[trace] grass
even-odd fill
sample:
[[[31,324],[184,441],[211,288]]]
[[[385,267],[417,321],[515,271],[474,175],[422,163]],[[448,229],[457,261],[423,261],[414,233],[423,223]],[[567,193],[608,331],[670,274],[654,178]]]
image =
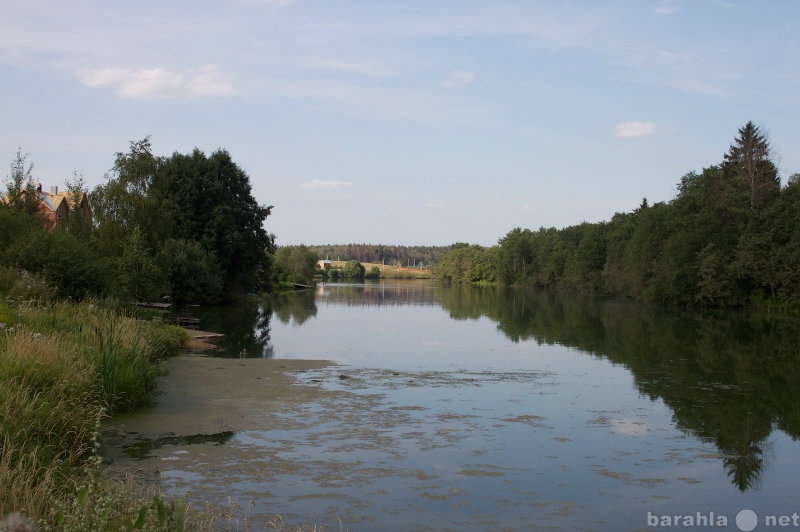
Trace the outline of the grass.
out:
[[[143,529],[137,523],[155,530],[183,529],[177,518],[185,513],[180,504],[159,502],[157,498],[147,506],[108,490],[100,480],[98,451],[101,425],[104,419],[115,412],[135,410],[148,403],[154,389],[160,361],[178,350],[189,337],[183,329],[152,322],[145,322],[120,314],[97,303],[49,302],[43,299],[9,298],[6,291],[6,304],[0,305],[0,432],[0,516],[17,512],[34,520],[41,529],[67,530]],[[31,286],[40,282],[32,277]],[[16,285],[6,280],[6,287]]]

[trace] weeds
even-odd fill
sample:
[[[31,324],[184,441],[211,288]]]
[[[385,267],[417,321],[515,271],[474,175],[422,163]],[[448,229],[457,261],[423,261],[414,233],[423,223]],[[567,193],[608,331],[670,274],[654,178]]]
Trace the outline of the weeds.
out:
[[[44,306],[40,301],[20,303],[16,309],[0,306],[0,318],[5,326],[0,337],[0,517],[15,511],[34,519],[43,530],[184,530],[187,506],[180,499],[168,503],[155,494],[146,505],[123,489],[103,485],[100,479],[98,446],[101,423],[109,412],[135,409],[146,403],[155,386],[155,380],[160,359],[176,352],[188,335],[183,330],[121,316],[95,303],[60,303]]]

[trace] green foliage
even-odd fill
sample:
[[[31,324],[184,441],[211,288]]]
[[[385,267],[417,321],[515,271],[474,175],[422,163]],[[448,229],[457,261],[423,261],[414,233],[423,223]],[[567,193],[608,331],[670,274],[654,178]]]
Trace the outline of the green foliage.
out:
[[[91,241],[101,255],[114,260],[118,270],[118,296],[140,298],[171,294],[177,301],[216,302],[222,297],[232,297],[271,283],[275,239],[262,226],[272,208],[259,205],[252,196],[249,177],[232,159],[229,153],[220,149],[208,157],[198,149],[187,155],[176,153],[167,158],[153,155],[149,137],[131,144],[129,153],[117,153],[114,167],[105,184],[97,187],[89,195],[97,226]]]
[[[490,283],[494,281],[498,258],[498,247],[486,248],[481,246],[460,243],[452,245],[449,252],[445,254],[433,270],[435,278],[449,282]]]
[[[438,263],[440,258],[447,252],[448,247],[440,246],[408,246],[377,244],[351,244],[332,244],[313,246],[308,247],[317,257],[343,261],[354,260],[364,263],[373,263],[377,264],[411,266],[432,266]]]
[[[41,231],[41,222],[35,215],[12,208],[10,205],[0,201],[0,260],[6,263],[6,251],[9,246],[21,239],[31,231],[36,230]]]
[[[367,279],[376,280],[374,279],[379,279],[381,274],[380,268],[377,266],[372,266],[368,272],[366,272],[364,278]]]
[[[153,155],[149,137],[139,141],[130,143],[130,153],[116,153],[114,166],[105,184],[97,186],[90,194],[90,202],[97,227],[95,244],[103,256],[114,258],[123,254],[125,243],[136,228],[140,231],[148,247],[158,249],[159,243],[170,231],[170,227],[168,213],[161,209],[157,201],[149,195],[149,191],[159,169],[163,163],[163,159]]]
[[[138,227],[134,227],[125,242],[123,254],[115,260],[118,292],[122,296],[137,301],[148,301],[163,295],[164,283],[161,270],[157,266],[155,259],[145,241],[144,234]]]
[[[631,213],[616,213],[609,222],[593,224],[585,223],[564,228],[514,229],[501,238],[491,259],[486,259],[486,250],[464,244],[454,245],[441,259],[435,271],[438,279],[475,283],[498,282],[509,285],[560,287],[589,292],[617,294],[667,304],[710,306],[780,305],[800,303],[800,276],[797,266],[800,261],[800,187],[796,175],[782,189],[766,137],[750,122],[741,129],[722,164],[706,168],[700,173],[690,172],[680,179],[677,196],[668,203],[648,204],[646,200]]]
[[[0,311],[3,320],[15,322],[14,330],[7,328],[0,336],[0,463],[0,515],[22,508],[48,530],[82,530],[133,529],[122,526],[140,521],[131,515],[141,515],[141,505],[134,505],[124,496],[112,494],[99,484],[99,458],[97,454],[100,423],[107,412],[131,410],[146,404],[153,391],[159,360],[176,352],[189,339],[186,330],[153,322],[143,322],[123,316],[94,303],[56,303],[44,307],[24,305],[14,309],[3,306]],[[147,530],[171,530],[185,519],[185,508],[181,500],[169,504],[155,499],[145,513]],[[75,484],[84,485],[75,493]]]
[[[183,303],[203,301],[208,302],[218,302],[222,297],[223,287],[221,273],[215,257],[212,253],[206,251],[198,241],[169,239],[160,250],[156,260],[166,277],[167,285],[167,292],[176,303]]]
[[[284,247],[279,248],[275,255],[275,265],[278,281],[288,283],[311,284],[316,274],[318,261],[317,257],[310,249],[303,245],[298,246]]]
[[[365,276],[365,268],[359,261],[351,260],[346,263],[342,269],[342,275],[347,279],[359,280],[363,280]]]
[[[160,211],[169,213],[172,238],[197,241],[208,254],[214,256],[219,268],[225,293],[240,293],[254,288],[260,271],[268,264],[267,254],[274,252],[274,237],[264,229],[263,224],[273,208],[259,205],[252,195],[248,175],[234,162],[226,150],[218,150],[208,157],[196,148],[190,155],[175,154],[163,161],[149,191],[149,196],[159,207]]]
[[[3,253],[3,262],[13,267],[42,275],[47,282],[55,288],[57,296],[65,298],[82,299],[87,296],[105,293],[110,272],[105,264],[85,243],[80,241],[70,233],[57,229],[51,232],[45,232],[39,227],[29,227],[27,231],[10,243]]]
[[[765,207],[776,198],[780,189],[780,181],[776,165],[772,161],[772,149],[765,135],[751,121],[738,130],[739,135],[730,147],[728,152],[725,156],[724,166],[725,170],[744,183],[749,190],[749,204],[751,209],[759,209]]]
[[[0,304],[0,328],[12,327],[17,324],[18,320],[18,316],[17,312],[13,310],[2,304]],[[7,327],[3,327],[4,324]]]
[[[17,213],[24,213],[32,216],[36,213],[40,198],[37,192],[37,185],[34,180],[33,173],[33,163],[28,162],[29,154],[22,154],[21,148],[19,148],[15,158],[10,167],[11,172],[6,180],[7,192],[6,196],[7,206]]]
[[[11,166],[11,175],[7,180],[7,201],[0,203],[0,264],[42,274],[59,296],[76,299],[113,295],[127,299],[144,300],[170,294],[179,302],[218,302],[223,296],[232,298],[247,291],[269,287],[274,280],[274,237],[262,227],[272,208],[259,205],[252,196],[248,175],[233,162],[227,151],[219,150],[208,157],[198,150],[189,155],[175,154],[168,158],[155,156],[148,138],[130,143],[129,153],[117,153],[106,182],[87,195],[95,223],[79,207],[87,196],[83,175],[76,172],[67,185],[72,210],[67,224],[49,233],[43,230],[42,221],[36,213],[39,197],[32,176],[32,165],[20,151]]]

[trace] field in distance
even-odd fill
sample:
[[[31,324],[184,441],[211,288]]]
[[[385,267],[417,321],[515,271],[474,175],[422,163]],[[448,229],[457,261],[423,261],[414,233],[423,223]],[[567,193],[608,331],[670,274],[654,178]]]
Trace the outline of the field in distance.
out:
[[[361,262],[367,273],[374,267],[380,268],[380,278],[387,279],[429,279],[433,276],[430,268],[423,268],[411,266],[406,267],[397,265],[392,265],[377,263],[371,263]],[[332,268],[343,268],[348,261],[341,261],[331,260]]]

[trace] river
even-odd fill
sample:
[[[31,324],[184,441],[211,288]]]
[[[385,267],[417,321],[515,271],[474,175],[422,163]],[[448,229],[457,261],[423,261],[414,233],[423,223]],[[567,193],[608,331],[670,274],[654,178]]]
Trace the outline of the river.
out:
[[[449,286],[423,281],[384,282],[371,284],[336,284],[225,309],[190,308],[203,329],[226,334],[215,350],[191,353],[170,360],[153,409],[113,419],[103,451],[110,474],[133,473],[167,493],[228,511],[228,518],[254,531],[277,521],[296,527],[344,530],[652,530],[713,527],[734,530],[786,526],[799,528],[800,496],[800,321],[792,318],[726,313],[705,314],[647,306],[623,300],[534,290]]]

